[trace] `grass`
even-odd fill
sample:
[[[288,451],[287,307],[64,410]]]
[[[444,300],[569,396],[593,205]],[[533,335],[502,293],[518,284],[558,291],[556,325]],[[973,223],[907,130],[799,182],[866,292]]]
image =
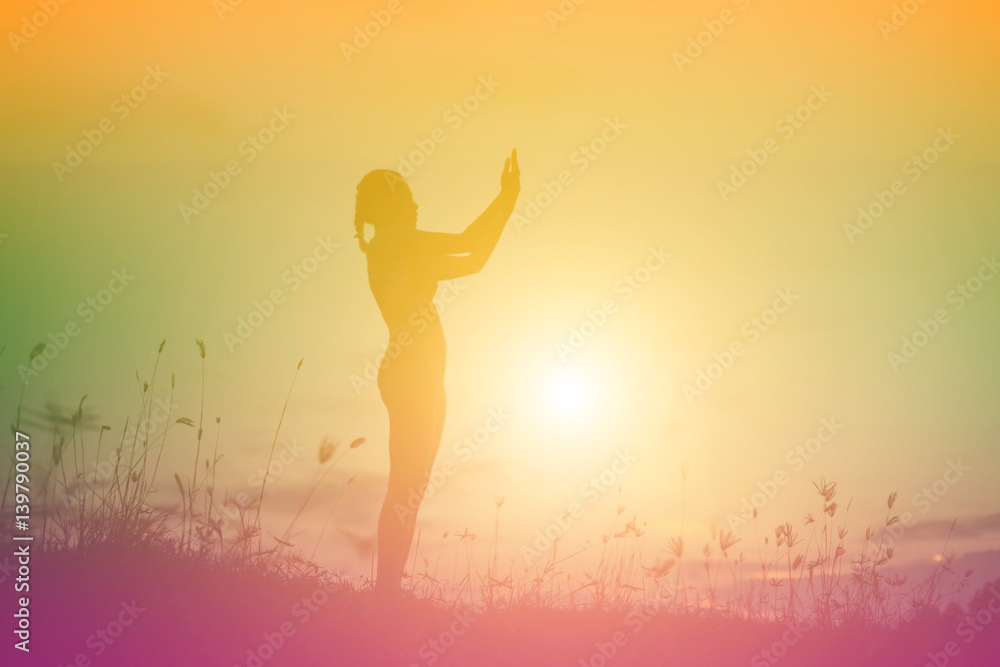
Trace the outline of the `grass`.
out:
[[[645,548],[645,525],[619,505],[604,536],[564,555],[558,540],[544,559],[528,569],[500,556],[503,498],[497,498],[489,545],[481,562],[471,545],[477,536],[467,530],[443,538],[456,540],[458,566],[444,577],[440,559],[433,565],[421,553],[420,534],[406,576],[407,604],[429,604],[436,614],[449,610],[476,608],[492,615],[546,614],[554,624],[561,614],[582,614],[591,619],[624,619],[640,610],[654,610],[658,618],[732,623],[763,628],[775,623],[798,623],[832,632],[858,627],[887,633],[959,611],[954,602],[973,574],[953,572],[955,554],[947,552],[931,575],[913,583],[893,570],[894,549],[885,536],[900,519],[893,511],[897,495],[889,494],[883,524],[866,530],[860,551],[849,557],[847,543],[850,502],[842,509],[836,482],[815,481],[817,505],[800,523],[785,523],[768,530],[752,516],[752,539],[716,529],[698,553],[687,548],[690,540],[684,533],[682,501],[680,534],[669,538],[667,548],[650,557]],[[196,341],[202,364],[202,392],[196,434],[193,420],[170,413],[162,424],[153,421],[153,400],[165,340],[159,347],[147,382],[136,376],[139,407],[113,441],[111,426],[91,424],[82,399],[67,423],[53,419],[49,460],[42,463],[41,436],[33,436],[33,493],[36,548],[44,558],[63,567],[100,569],[117,562],[120,577],[138,560],[148,569],[177,573],[173,579],[250,581],[271,600],[287,597],[288,592],[320,585],[363,607],[372,577],[349,580],[336,576],[313,562],[319,541],[307,559],[289,538],[321,484],[350,451],[366,443],[361,437],[344,447],[329,439],[320,446],[318,471],[291,523],[278,536],[262,524],[270,465],[302,360],[296,368],[278,419],[260,492],[245,503],[216,488],[223,420],[216,416],[210,456],[203,457],[206,346]],[[172,472],[179,500],[164,504],[158,482],[163,452],[186,441],[195,453],[189,472]],[[326,512],[320,540],[347,486],[355,480],[351,476]],[[9,528],[13,515],[6,493],[0,503],[0,517]],[[173,405],[175,380],[171,375],[169,405]],[[96,464],[96,475],[86,475],[87,463]],[[426,615],[428,607],[420,607],[413,619]],[[133,579],[134,588],[142,589],[143,577]],[[680,481],[685,488],[689,477],[683,468]],[[223,585],[222,598],[233,593]]]

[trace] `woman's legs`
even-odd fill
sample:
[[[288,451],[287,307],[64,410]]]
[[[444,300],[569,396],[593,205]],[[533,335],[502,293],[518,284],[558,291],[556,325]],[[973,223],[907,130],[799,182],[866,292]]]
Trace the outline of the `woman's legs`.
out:
[[[389,414],[390,427],[389,442],[390,469],[388,490],[381,510],[378,525],[378,557],[376,589],[387,592],[398,590],[415,531],[417,512],[422,502],[431,469],[440,443],[445,413],[444,386],[429,386],[425,383],[403,383],[404,390],[397,386],[382,392]]]

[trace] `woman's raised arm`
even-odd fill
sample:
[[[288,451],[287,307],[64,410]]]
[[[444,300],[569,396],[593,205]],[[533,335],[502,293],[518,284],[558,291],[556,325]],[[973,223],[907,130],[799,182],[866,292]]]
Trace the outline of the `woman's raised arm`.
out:
[[[461,234],[455,236],[463,238],[463,244],[468,243],[467,256],[461,257],[450,256],[429,258],[428,263],[438,280],[447,280],[476,273],[481,270],[491,255],[514,208],[520,188],[516,148],[507,160],[501,178],[501,192],[483,213]]]
[[[462,232],[458,234],[431,232],[415,230],[413,234],[415,253],[424,256],[437,256],[471,254],[481,258],[483,265],[492,252],[512,211],[520,190],[519,173],[516,148],[506,161],[501,177],[501,192],[479,216]]]

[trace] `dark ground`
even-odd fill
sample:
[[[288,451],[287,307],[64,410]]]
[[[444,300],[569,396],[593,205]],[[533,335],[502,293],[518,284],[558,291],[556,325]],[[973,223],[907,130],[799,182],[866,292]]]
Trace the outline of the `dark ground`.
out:
[[[483,613],[451,611],[424,600],[406,599],[388,606],[369,593],[328,589],[305,580],[284,583],[274,577],[217,571],[206,565],[145,556],[37,554],[31,565],[31,654],[12,650],[12,632],[7,630],[2,665],[95,666],[119,665],[253,667],[329,665],[360,666],[470,666],[517,665],[545,667],[696,666],[923,667],[1000,667],[1000,614],[988,610],[991,598],[984,594],[969,607],[988,623],[956,629],[962,618],[928,618],[896,630],[846,629],[824,630],[755,624],[737,620],[682,617],[661,614],[645,618],[593,611],[530,610]],[[13,578],[8,576],[3,597],[8,628],[14,607]],[[1000,611],[1000,597],[992,605]]]

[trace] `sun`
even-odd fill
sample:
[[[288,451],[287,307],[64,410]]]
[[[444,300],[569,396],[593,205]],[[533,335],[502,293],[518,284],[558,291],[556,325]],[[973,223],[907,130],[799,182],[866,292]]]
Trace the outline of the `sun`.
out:
[[[582,419],[595,408],[595,394],[594,379],[585,369],[578,366],[550,368],[542,379],[541,399],[554,419],[561,421],[568,419]]]
[[[630,379],[631,360],[628,354],[616,349],[604,354],[596,348],[586,356],[580,355],[564,360],[546,350],[528,347],[522,354],[503,357],[506,363],[498,362],[496,376],[500,378],[497,402],[508,408],[513,416],[505,433],[520,460],[531,461],[547,466],[562,465],[571,460],[578,463],[592,459],[599,462],[634,435],[638,419],[629,388],[636,386]]]
[[[617,429],[616,402],[612,377],[608,370],[588,361],[579,360],[566,362],[556,361],[535,367],[531,375],[530,409],[532,422],[535,426],[539,435],[543,435],[549,447],[559,449],[559,442],[574,448],[599,446],[598,441],[606,440]]]

